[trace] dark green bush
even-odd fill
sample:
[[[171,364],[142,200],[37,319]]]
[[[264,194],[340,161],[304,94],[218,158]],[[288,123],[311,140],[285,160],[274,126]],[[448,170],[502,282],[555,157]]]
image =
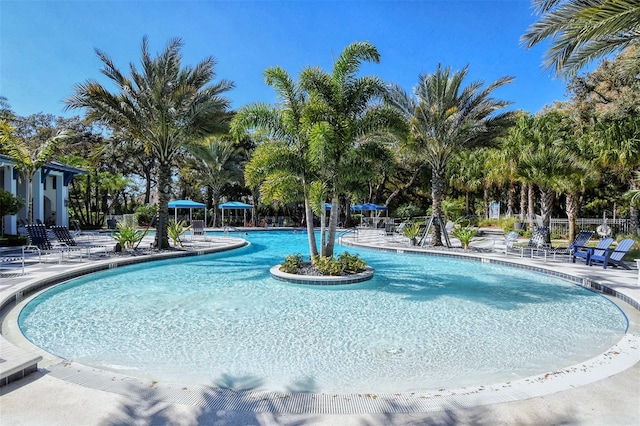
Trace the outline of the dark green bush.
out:
[[[0,247],[10,247],[26,245],[27,239],[26,237],[13,235],[5,235],[2,237],[0,237]]]

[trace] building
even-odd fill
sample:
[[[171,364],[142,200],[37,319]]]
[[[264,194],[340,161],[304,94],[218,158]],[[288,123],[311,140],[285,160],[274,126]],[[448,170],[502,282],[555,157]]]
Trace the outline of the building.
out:
[[[39,220],[50,224],[68,226],[69,222],[68,208],[69,204],[69,195],[68,186],[72,179],[77,175],[86,173],[84,171],[52,160],[44,166],[37,170],[33,178],[31,194],[33,198],[33,221]],[[18,234],[18,219],[27,219],[26,189],[28,181],[22,178],[14,166],[14,162],[10,157],[0,154],[0,180],[1,188],[24,200],[26,206],[16,215],[2,217],[5,232],[9,234]]]

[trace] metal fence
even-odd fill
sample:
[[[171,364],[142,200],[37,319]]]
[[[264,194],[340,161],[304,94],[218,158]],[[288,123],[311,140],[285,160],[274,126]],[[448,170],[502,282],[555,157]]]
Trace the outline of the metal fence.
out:
[[[629,234],[630,223],[630,219],[607,219],[607,224],[611,229],[611,235],[625,234]],[[598,227],[603,224],[603,218],[579,218],[575,220],[578,230],[590,230],[596,232]],[[555,218],[551,218],[550,226],[551,234],[568,235],[569,231],[568,224],[568,219]]]

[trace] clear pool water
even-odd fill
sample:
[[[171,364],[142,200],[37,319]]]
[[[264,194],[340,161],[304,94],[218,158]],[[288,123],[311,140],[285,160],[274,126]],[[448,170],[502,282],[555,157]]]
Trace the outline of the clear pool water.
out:
[[[445,258],[354,249],[376,269],[375,278],[367,283],[333,288],[292,285],[270,279],[269,268],[290,253],[307,253],[306,234],[287,232],[258,232],[245,236],[253,245],[233,252],[136,265],[82,277],[46,291],[27,305],[19,315],[19,325],[29,341],[65,359],[153,380],[243,389],[342,393],[393,392],[446,388],[503,382],[564,367],[594,357],[618,341],[628,325],[621,311],[606,298],[573,284],[518,269]]]

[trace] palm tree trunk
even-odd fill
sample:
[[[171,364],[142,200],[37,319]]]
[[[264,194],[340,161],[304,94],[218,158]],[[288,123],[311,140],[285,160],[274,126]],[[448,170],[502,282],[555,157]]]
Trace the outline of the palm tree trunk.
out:
[[[168,219],[168,203],[170,198],[171,164],[167,162],[161,162],[158,167],[158,211],[159,217],[154,245],[156,248],[163,249],[169,248],[169,244],[167,231]]]
[[[527,204],[528,204],[529,227],[530,230],[533,230],[535,225],[535,214],[534,193],[534,189],[533,185],[529,184],[528,187],[528,200]]]
[[[580,198],[577,194],[571,193],[566,193],[566,204],[565,206],[568,220],[569,234],[569,241],[575,240],[576,230],[576,219],[578,215],[580,204]]]
[[[442,201],[445,190],[445,169],[443,168],[439,171],[435,166],[432,170],[432,214],[434,219],[433,222],[433,232],[431,242],[432,246],[442,246],[440,221],[438,219],[442,215],[441,209]]]
[[[506,216],[509,217],[513,216],[514,212],[516,193],[516,185],[515,181],[511,180],[510,180],[509,184],[508,195],[507,207]]]
[[[315,235],[315,231],[313,223],[313,211],[309,202],[308,198],[305,197],[305,202],[304,200],[305,208],[305,216],[308,238],[310,256],[312,257],[318,256],[318,250]]]
[[[468,216],[470,215],[470,193],[469,191],[465,191],[465,215]]]
[[[335,240],[337,229],[337,225],[339,213],[339,197],[335,195],[332,199],[332,204],[329,221],[329,225],[328,238],[326,250],[324,256],[333,256],[334,252]]]
[[[523,184],[521,184],[520,197],[520,219],[523,223],[525,219],[526,218],[527,202],[527,185]]]
[[[552,188],[548,187],[540,188],[541,200],[541,211],[543,226],[550,226],[551,210],[553,206],[554,196],[554,192]]]
[[[483,189],[483,193],[484,213],[484,218],[487,219],[490,217],[490,211],[489,213],[490,208],[489,203],[489,190],[488,186],[485,185]]]
[[[639,221],[638,210],[632,203],[629,208],[630,220],[630,226],[629,233],[633,235],[634,237],[638,236]],[[632,179],[630,183],[630,190],[633,191],[637,189],[636,179]]]

